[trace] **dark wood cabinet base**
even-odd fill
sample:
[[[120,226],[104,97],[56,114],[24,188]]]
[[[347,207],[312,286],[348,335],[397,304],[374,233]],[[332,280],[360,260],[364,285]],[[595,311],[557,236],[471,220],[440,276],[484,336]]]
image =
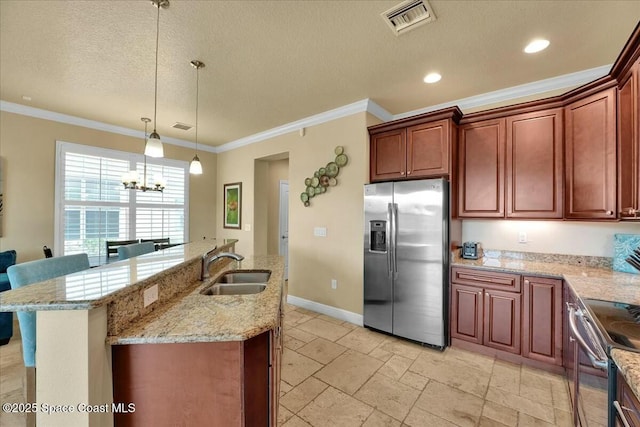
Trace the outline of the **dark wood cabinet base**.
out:
[[[243,342],[227,342],[119,345],[112,348],[114,403],[135,404],[135,412],[114,414],[115,426],[188,425],[193,426],[268,426],[270,405],[269,380],[270,345],[268,332]]]

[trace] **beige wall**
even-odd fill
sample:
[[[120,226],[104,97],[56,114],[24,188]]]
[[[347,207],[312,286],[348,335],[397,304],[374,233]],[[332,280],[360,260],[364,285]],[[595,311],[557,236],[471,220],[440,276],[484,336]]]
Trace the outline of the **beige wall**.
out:
[[[142,153],[144,144],[142,139],[10,113],[0,111],[0,151],[4,188],[3,235],[0,239],[0,250],[15,249],[18,253],[18,261],[22,262],[43,257],[42,245],[54,246],[54,200],[55,150],[56,140],[132,152]],[[190,177],[190,204],[189,208],[190,240],[215,237],[215,225],[217,217],[215,208],[216,192],[216,154],[199,152],[204,171],[203,175]],[[189,162],[195,152],[191,149],[165,144],[165,157]]]
[[[220,187],[227,182],[243,181],[243,224],[253,224],[258,215],[263,215],[262,201],[254,202],[256,189],[255,173],[264,174],[254,161],[288,153],[288,176],[290,192],[289,205],[289,294],[356,313],[362,313],[362,253],[363,187],[368,175],[368,134],[366,128],[374,120],[364,112],[350,116],[307,128],[304,136],[294,132],[230,151],[218,154],[218,182]],[[336,145],[343,145],[350,161],[339,173],[337,186],[329,189],[327,193],[312,199],[310,207],[303,207],[299,197],[304,188],[304,177],[313,176],[313,172],[335,158],[333,151]],[[252,232],[223,229],[221,217],[218,221],[218,237],[239,239],[236,250],[243,255],[251,254],[254,247],[254,237]],[[327,227],[327,237],[313,237],[314,227]],[[336,290],[331,290],[331,278],[339,282]],[[218,204],[222,206],[222,193],[218,192]],[[267,206],[275,202],[270,195]]]
[[[480,241],[485,248],[529,252],[613,257],[613,235],[619,233],[640,234],[640,223],[624,223],[561,221],[529,221],[485,220],[464,220],[463,225],[463,241]],[[519,232],[525,232],[529,241],[525,244],[518,243],[518,236]]]

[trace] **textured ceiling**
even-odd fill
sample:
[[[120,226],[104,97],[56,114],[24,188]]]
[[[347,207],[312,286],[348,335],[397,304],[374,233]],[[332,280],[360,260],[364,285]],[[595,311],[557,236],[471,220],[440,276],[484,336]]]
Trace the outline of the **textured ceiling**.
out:
[[[640,1],[470,1],[430,0],[438,20],[396,38],[379,15],[401,1],[216,1],[172,0],[169,8],[161,10],[160,21],[158,101],[158,132],[162,135],[193,141],[196,133],[169,128],[175,121],[195,124],[196,70],[188,63],[195,58],[207,64],[200,72],[199,143],[216,146],[363,99],[370,98],[394,115],[488,92],[613,63],[640,18]],[[154,71],[157,9],[147,1],[24,1],[0,0],[0,99],[129,128],[141,129],[140,116],[153,117]],[[522,53],[523,45],[536,36],[550,39],[551,47],[535,56]],[[443,74],[443,79],[435,85],[424,85],[422,78],[433,69]]]

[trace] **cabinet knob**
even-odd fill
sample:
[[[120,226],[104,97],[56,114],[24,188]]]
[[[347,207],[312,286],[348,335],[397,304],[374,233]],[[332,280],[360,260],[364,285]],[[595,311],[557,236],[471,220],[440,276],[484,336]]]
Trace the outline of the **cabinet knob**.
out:
[[[524,280],[524,285],[527,286],[530,284],[529,280]]]
[[[606,215],[610,215],[609,216],[613,215],[613,211],[609,211],[611,210],[607,211],[606,210]]]
[[[404,175],[405,175],[405,172],[403,171],[399,174]]]
[[[483,292],[482,291],[478,291],[478,293],[481,297]]]
[[[408,170],[407,175],[411,174],[411,171],[409,171]]]

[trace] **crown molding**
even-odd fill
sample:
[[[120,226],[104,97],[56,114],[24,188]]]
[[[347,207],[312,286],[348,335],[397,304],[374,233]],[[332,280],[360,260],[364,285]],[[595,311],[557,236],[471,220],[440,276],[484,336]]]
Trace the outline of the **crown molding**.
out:
[[[6,101],[0,100],[0,111],[8,112],[41,119],[107,132],[143,139],[145,136],[144,131],[131,129],[101,122],[55,112]],[[161,142],[173,145],[195,149],[195,143],[185,140],[163,136]],[[202,144],[198,144],[198,150],[216,153],[215,148]]]
[[[479,107],[491,105],[497,103],[545,93],[556,90],[573,88],[591,82],[608,74],[612,65],[606,65],[598,67],[525,84],[512,87],[432,106],[399,114],[393,116],[394,120],[400,119],[434,111],[453,106],[457,106],[463,111]]]
[[[218,153],[228,151],[259,142],[278,136],[299,130],[306,127],[317,125],[362,112],[368,112],[385,121],[393,117],[390,113],[370,99],[365,99],[321,113],[296,121],[245,137],[216,147]]]
[[[611,69],[611,65],[603,66],[503,89],[483,94],[393,115],[371,99],[365,99],[321,113],[286,124],[214,147],[203,144],[198,144],[198,150],[214,153],[220,153],[263,141],[277,136],[296,131],[306,127],[317,125],[362,112],[368,112],[384,122],[401,119],[454,106],[458,106],[462,111],[493,104],[562,89],[568,89],[585,84],[607,75]],[[12,113],[84,127],[139,138],[144,138],[144,132],[140,131],[23,105],[0,100],[0,110]],[[162,137],[163,143],[195,149],[195,143],[189,141],[168,137]]]

